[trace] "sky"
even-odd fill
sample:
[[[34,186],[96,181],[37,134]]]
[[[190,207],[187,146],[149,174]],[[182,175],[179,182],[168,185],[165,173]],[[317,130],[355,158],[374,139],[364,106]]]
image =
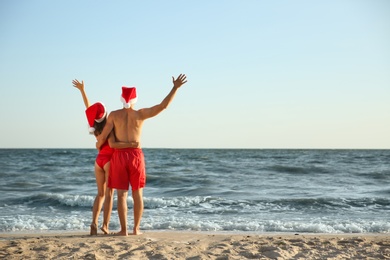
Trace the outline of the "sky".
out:
[[[121,86],[136,86],[138,96],[137,109],[150,107],[161,102],[173,87],[172,78],[184,72],[189,80],[178,92],[170,106],[159,115],[145,121],[141,143],[143,148],[187,148],[330,149],[390,149],[390,0],[326,0],[268,1],[264,0],[162,1],[100,1],[2,0],[0,6],[0,148],[95,148],[95,137],[89,134],[84,105],[79,91],[72,86],[72,79],[84,80],[86,92],[91,103],[102,101],[110,112],[123,107],[120,98]]]

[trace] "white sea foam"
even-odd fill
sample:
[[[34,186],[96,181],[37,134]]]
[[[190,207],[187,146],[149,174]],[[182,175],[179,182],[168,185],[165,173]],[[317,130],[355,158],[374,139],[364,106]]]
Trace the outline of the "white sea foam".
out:
[[[204,218],[188,213],[187,216],[164,214],[157,214],[160,212],[145,212],[141,227],[143,230],[183,230],[206,231],[239,231],[262,232],[297,232],[320,233],[365,233],[369,232],[384,233],[390,233],[390,223],[386,221],[349,221],[340,222],[320,219],[314,219],[308,222],[306,219],[289,221],[290,220],[265,220],[257,219],[220,217],[217,216]],[[87,231],[89,227],[91,219],[90,213],[75,212],[61,213],[43,216],[25,215],[1,217],[0,222],[0,232],[25,231],[72,230]],[[111,219],[110,228],[115,230],[119,228],[119,220],[116,212],[113,212]],[[129,217],[129,226],[132,226],[132,218]]]

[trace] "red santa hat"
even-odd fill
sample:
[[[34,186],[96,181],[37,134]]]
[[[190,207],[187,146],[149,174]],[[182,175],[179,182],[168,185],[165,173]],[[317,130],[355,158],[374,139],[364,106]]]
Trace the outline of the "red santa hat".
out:
[[[95,130],[94,126],[95,122],[100,123],[105,119],[107,113],[106,110],[105,106],[100,102],[97,102],[87,108],[85,112],[87,117],[89,127],[89,131],[92,135]]]
[[[131,105],[136,103],[137,101],[136,88],[134,87],[130,87],[122,86],[122,94],[120,99],[124,105],[125,108],[130,108]]]

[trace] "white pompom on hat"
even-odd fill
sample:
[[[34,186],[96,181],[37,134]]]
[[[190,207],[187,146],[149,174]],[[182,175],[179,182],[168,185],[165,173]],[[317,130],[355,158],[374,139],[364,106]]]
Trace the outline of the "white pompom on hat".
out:
[[[97,102],[87,108],[85,111],[86,114],[89,127],[89,130],[90,134],[93,134],[95,130],[94,126],[95,122],[100,123],[105,119],[107,113],[104,104],[100,102]]]
[[[124,108],[130,108],[133,103],[134,105],[137,101],[136,88],[134,87],[130,87],[122,86],[122,94],[120,99],[124,106]]]

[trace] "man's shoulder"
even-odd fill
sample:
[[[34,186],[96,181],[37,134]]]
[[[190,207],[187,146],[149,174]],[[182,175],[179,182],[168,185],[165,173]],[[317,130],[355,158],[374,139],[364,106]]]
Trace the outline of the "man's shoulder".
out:
[[[114,110],[109,113],[109,117],[114,118],[121,114],[122,109],[117,109],[119,110]]]
[[[122,110],[124,109],[116,109],[118,110],[114,110],[109,113],[111,114],[118,114],[124,111]]]

